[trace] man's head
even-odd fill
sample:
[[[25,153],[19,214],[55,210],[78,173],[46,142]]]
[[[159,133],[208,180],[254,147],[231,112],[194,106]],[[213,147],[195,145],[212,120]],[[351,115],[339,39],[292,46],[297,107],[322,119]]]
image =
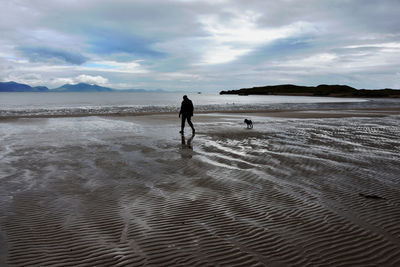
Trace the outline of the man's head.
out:
[[[187,95],[184,95],[183,98],[184,100],[188,99]]]

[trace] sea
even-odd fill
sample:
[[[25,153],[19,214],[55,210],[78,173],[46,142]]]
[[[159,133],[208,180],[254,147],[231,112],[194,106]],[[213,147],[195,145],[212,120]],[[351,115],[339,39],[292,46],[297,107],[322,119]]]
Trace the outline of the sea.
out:
[[[123,92],[92,92],[88,93],[80,92],[39,92],[29,93],[20,92],[16,93],[0,93],[0,118],[15,117],[60,116],[110,115],[178,112],[184,93],[145,93]],[[195,107],[195,112],[210,112],[227,111],[288,110],[321,109],[321,108],[338,109],[365,108],[392,108],[400,107],[400,99],[369,99],[324,97],[253,95],[245,96],[212,94],[186,93],[193,102]]]

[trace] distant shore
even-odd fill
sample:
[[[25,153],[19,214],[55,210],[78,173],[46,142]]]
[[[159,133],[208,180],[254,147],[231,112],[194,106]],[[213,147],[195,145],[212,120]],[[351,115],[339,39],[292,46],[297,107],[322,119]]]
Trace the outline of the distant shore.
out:
[[[323,84],[315,87],[313,86],[301,86],[289,84],[279,85],[245,88],[235,90],[221,91],[220,94],[255,95],[277,95],[300,96],[317,96],[340,97],[365,98],[400,98],[400,89],[356,89],[352,87],[345,85],[327,85]]]

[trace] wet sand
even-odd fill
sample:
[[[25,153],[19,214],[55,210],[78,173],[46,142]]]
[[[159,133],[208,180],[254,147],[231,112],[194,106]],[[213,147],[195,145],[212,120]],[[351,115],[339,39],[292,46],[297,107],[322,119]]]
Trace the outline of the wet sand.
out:
[[[179,135],[179,120],[175,114],[135,116],[31,118],[0,120],[0,228],[0,265],[21,266],[320,266],[400,266],[400,260],[400,111],[380,109],[351,111],[324,110],[257,113],[199,113],[193,118],[197,131],[193,139],[189,131],[183,138]],[[248,131],[243,122],[244,118],[252,119],[255,127]]]

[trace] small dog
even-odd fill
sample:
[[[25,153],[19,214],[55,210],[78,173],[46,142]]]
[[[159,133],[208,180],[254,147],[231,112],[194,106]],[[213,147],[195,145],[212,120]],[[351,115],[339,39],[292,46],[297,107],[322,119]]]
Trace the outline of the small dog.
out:
[[[253,124],[251,120],[246,119],[245,118],[244,123],[246,123],[247,127],[247,129],[252,129],[253,128]]]

